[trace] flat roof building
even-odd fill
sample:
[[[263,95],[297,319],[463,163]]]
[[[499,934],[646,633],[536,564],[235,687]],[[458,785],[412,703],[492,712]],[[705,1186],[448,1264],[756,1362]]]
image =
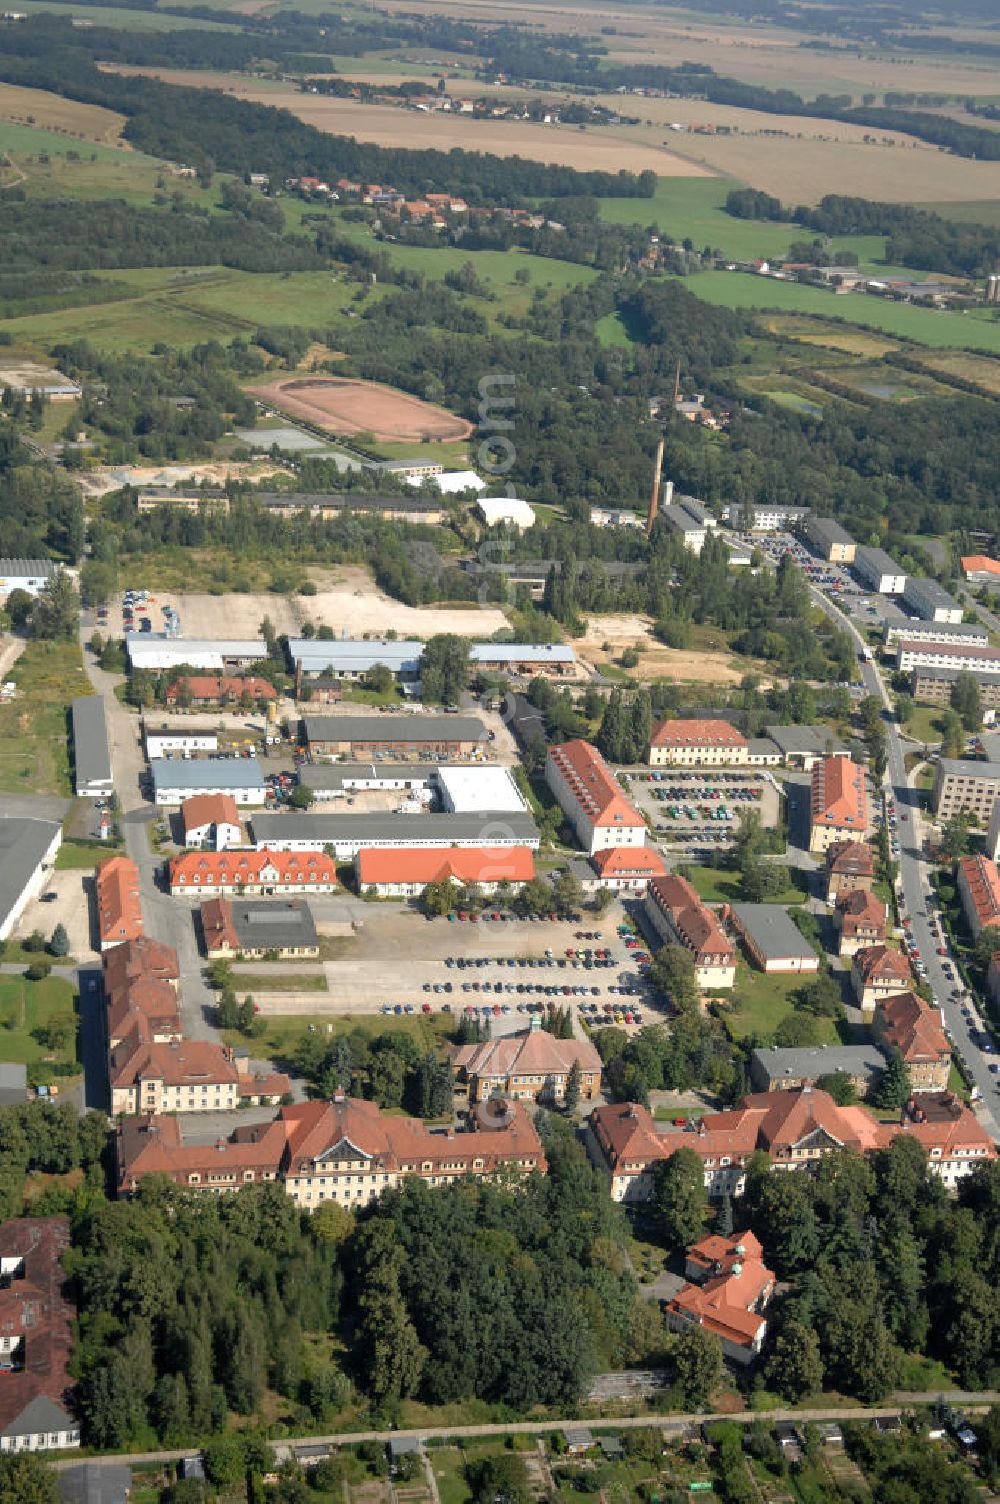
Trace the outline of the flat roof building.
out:
[[[486,811],[473,814],[428,813],[414,814],[353,813],[339,814],[254,813],[251,824],[257,850],[315,852],[332,846],[338,861],[353,859],[359,850],[373,849],[524,846],[536,851],[539,844],[539,832],[530,814]]]
[[[908,577],[903,593],[904,604],[923,620],[945,624],[961,624],[963,619],[963,608],[944,588],[937,580],[921,577]]]
[[[828,517],[808,517],[803,524],[803,533],[819,554],[829,562],[850,564],[854,562],[857,545],[855,541],[835,519]]]
[[[204,758],[191,760],[175,759],[153,759],[150,763],[154,802],[158,806],[179,805],[192,796],[228,794],[241,806],[264,804],[266,799],[264,774],[256,758]]]
[[[819,967],[819,959],[813,947],[805,938],[782,905],[762,903],[737,903],[730,907],[728,914],[731,924],[740,937],[751,959],[760,970],[769,973],[816,973]]]
[[[298,770],[298,782],[310,791],[318,803],[345,797],[350,793],[371,791],[419,793],[428,798],[433,790],[437,772],[435,767],[410,763],[302,763]]]
[[[944,820],[958,814],[969,814],[985,824],[989,821],[995,800],[1000,796],[1000,763],[945,758],[941,758],[937,765],[931,799],[931,806],[934,813]]]
[[[444,811],[452,813],[507,812],[527,813],[528,806],[508,768],[497,766],[445,766],[437,769],[433,780]]]
[[[105,797],[113,793],[113,779],[104,701],[100,696],[79,696],[72,701],[71,711],[76,795],[83,797]]]
[[[866,587],[880,594],[903,594],[908,578],[903,568],[880,547],[857,547],[852,567],[855,574]]]

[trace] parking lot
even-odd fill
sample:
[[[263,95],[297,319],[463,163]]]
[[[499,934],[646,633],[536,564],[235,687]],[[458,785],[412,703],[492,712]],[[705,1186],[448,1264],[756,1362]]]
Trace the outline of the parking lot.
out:
[[[30,901],[11,938],[20,939],[39,929],[47,939],[58,924],[63,924],[69,937],[71,957],[84,964],[93,962],[98,954],[93,947],[92,922],[93,873],[89,871],[69,869],[52,871],[42,895]]]
[[[337,940],[335,957],[308,970],[323,969],[329,990],[268,993],[256,982],[253,996],[265,1015],[334,1015],[446,1013],[507,1020],[507,1027],[526,1027],[532,1014],[542,1015],[550,1005],[565,1008],[594,1026],[614,1022],[630,1030],[664,1017],[645,975],[650,951],[617,904],[599,919],[584,911],[570,920],[517,918],[489,908],[474,918],[426,918],[414,909],[365,904],[364,915],[351,938]],[[322,933],[323,924],[318,903],[315,912]]]
[[[753,809],[758,813],[764,828],[773,828],[779,823],[780,795],[772,777],[765,773],[723,769],[693,770],[667,769],[621,775],[622,781],[639,810],[650,819],[660,845],[692,854],[696,851],[720,852],[731,843],[741,811]]]

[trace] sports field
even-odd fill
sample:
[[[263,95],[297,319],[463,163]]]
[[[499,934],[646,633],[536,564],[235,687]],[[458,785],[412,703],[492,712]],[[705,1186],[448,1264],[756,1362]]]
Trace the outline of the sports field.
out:
[[[464,440],[472,433],[472,424],[438,407],[406,393],[372,382],[320,376],[306,377],[298,376],[247,389],[259,400],[297,418],[303,419],[332,434],[349,435],[372,433],[377,439],[419,442],[425,438],[433,440]]]

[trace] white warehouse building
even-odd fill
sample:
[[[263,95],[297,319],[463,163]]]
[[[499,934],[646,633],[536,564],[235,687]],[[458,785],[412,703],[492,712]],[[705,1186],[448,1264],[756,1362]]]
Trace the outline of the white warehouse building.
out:
[[[238,806],[263,805],[267,799],[263,772],[256,758],[207,758],[192,760],[170,758],[150,760],[150,766],[154,803],[159,806],[178,806],[194,795],[230,794]]]
[[[497,766],[445,766],[437,769],[434,781],[444,811],[457,814],[491,812],[525,813],[528,807],[509,769]]]

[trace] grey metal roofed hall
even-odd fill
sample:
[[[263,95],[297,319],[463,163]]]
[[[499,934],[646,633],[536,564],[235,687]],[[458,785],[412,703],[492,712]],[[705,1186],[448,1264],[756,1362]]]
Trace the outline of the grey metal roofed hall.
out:
[[[56,566],[52,559],[40,559],[13,557],[1,557],[0,562],[0,579],[14,578],[19,579],[50,579],[56,572]]]
[[[369,640],[357,639],[323,640],[291,637],[288,642],[289,657],[294,665],[301,665],[302,671],[307,674],[330,672],[337,674],[363,673],[376,666],[384,666],[396,674],[418,674],[425,643],[418,640]]]
[[[777,904],[736,903],[731,908],[738,925],[766,958],[796,958],[811,961],[818,959],[814,947],[805,938],[785,909]]]
[[[821,1076],[840,1073],[855,1079],[873,1080],[885,1070],[886,1060],[882,1052],[873,1044],[809,1047],[759,1048],[752,1051],[751,1078],[753,1083],[766,1089],[789,1081],[816,1080]]]
[[[113,788],[112,771],[104,701],[99,696],[79,696],[72,701],[71,711],[75,770],[75,789],[78,796],[99,796],[111,793]]]
[[[354,716],[306,715],[303,719],[308,742],[368,743],[391,742],[473,742],[486,740],[487,732],[482,722],[474,717],[412,714],[408,715],[369,715]]]
[[[250,948],[278,949],[292,947],[314,947],[318,945],[318,937],[314,920],[310,909],[303,901],[296,899],[284,902],[239,900],[231,900],[232,919],[239,939]]]

